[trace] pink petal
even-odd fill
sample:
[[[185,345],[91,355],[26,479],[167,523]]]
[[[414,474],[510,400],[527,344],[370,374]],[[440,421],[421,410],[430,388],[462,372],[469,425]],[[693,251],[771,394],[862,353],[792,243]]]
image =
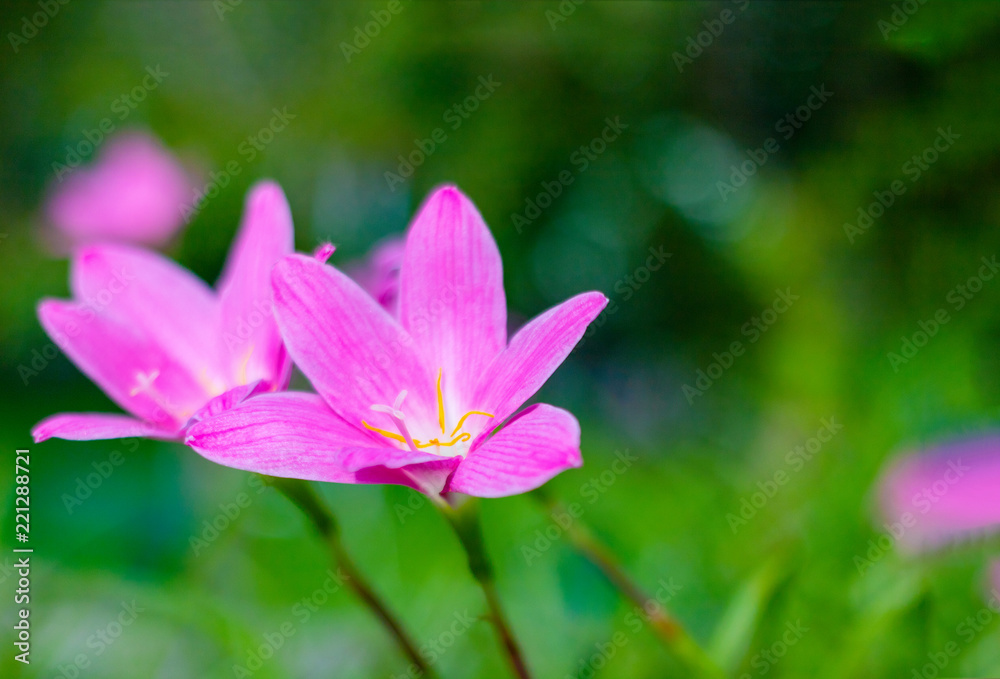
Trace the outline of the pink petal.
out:
[[[370,447],[345,449],[341,457],[340,462],[344,469],[350,471],[359,471],[366,468],[382,466],[391,469],[396,469],[410,465],[418,465],[424,463],[452,459],[421,451],[415,452],[387,445],[375,448]]]
[[[197,421],[217,415],[224,411],[232,408],[251,397],[272,391],[271,385],[263,381],[258,381],[250,384],[237,386],[213,398],[209,401],[193,415],[187,426]]]
[[[286,199],[280,187],[272,182],[263,182],[252,188],[247,198],[243,221],[218,285],[221,302],[222,344],[221,349],[223,361],[229,368],[229,378],[233,384],[245,384],[261,379],[284,388],[290,373],[290,363],[273,316],[270,274],[276,263],[294,250],[292,216]]]
[[[486,367],[506,345],[506,305],[500,254],[491,233],[473,203],[455,187],[447,186],[434,192],[421,209],[409,229],[400,276],[400,318],[434,371],[443,369],[443,387],[448,405],[463,412],[471,407],[466,401]]]
[[[192,180],[169,152],[151,135],[133,132],[118,136],[106,142],[98,152],[96,161],[87,167],[59,169],[46,209],[47,220],[56,228],[62,241],[71,244],[112,241],[151,245],[161,245],[168,241],[184,222],[182,207],[189,199],[194,186]]]
[[[99,245],[82,248],[74,255],[71,276],[71,284],[76,301],[85,304],[101,315],[127,325],[187,369],[189,374],[224,388],[228,377],[218,366],[218,309],[214,293],[201,279],[172,261],[156,253],[124,245]]]
[[[51,438],[59,438],[69,440],[97,440],[136,437],[156,438],[168,440],[178,438],[180,433],[176,430],[161,428],[127,416],[101,413],[66,413],[48,417],[36,425],[32,431],[35,443],[39,443]]]
[[[371,412],[371,406],[392,404],[403,389],[409,391],[402,408],[409,421],[434,423],[436,402],[434,378],[418,357],[413,341],[405,330],[344,274],[309,257],[294,255],[283,259],[275,269],[273,277],[276,316],[288,349],[295,362],[333,409],[351,424],[360,427],[363,420],[385,428],[385,415]]]
[[[933,548],[968,537],[980,531],[994,531],[1000,528],[1000,436],[993,436],[946,444],[928,453],[907,457],[895,464],[883,478],[880,490],[881,518],[905,551],[917,551]]]
[[[295,392],[284,392],[253,397],[231,409],[196,423],[188,429],[185,443],[209,460],[226,466],[275,476],[344,483],[393,483],[412,485],[407,478],[395,471],[379,467],[355,471],[346,470],[342,464],[344,454],[377,448],[379,443],[335,414],[318,395]]]
[[[208,399],[205,389],[162,347],[133,326],[96,313],[91,308],[70,302],[44,299],[38,309],[39,318],[46,332],[77,366],[85,374],[122,408],[144,420],[164,428],[177,428]]]
[[[483,426],[492,427],[502,422],[515,411],[540,388],[565,359],[582,337],[587,327],[598,315],[608,302],[607,298],[598,291],[578,295],[536,317],[517,332],[506,349],[492,362],[478,382],[470,407],[492,413],[495,417]]]
[[[344,269],[349,275],[391,315],[397,319],[399,315],[399,277],[405,251],[405,239],[401,237],[390,237],[375,246],[362,262]]]
[[[565,469],[583,466],[580,451],[580,427],[573,415],[566,411],[547,404],[536,404],[519,413],[502,429],[483,444],[471,451],[452,476],[446,488],[447,492],[460,492],[479,497],[499,497],[523,493],[540,486]]]

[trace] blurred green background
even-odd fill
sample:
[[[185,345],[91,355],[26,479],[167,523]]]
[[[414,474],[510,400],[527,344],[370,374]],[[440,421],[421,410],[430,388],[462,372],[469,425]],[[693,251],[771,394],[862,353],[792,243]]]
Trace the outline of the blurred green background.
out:
[[[25,44],[9,44],[39,4],[11,0],[0,6],[0,159],[0,329],[2,536],[3,626],[12,622],[13,449],[32,448],[33,664],[25,673],[5,641],[0,676],[74,677],[74,659],[85,656],[81,677],[226,677],[287,620],[296,632],[252,677],[404,677],[407,665],[364,608],[343,590],[305,616],[301,604],[323,586],[328,566],[323,548],[287,501],[243,472],[212,465],[181,445],[154,442],[30,443],[29,428],[48,413],[116,408],[62,356],[31,366],[48,343],[33,313],[41,296],[68,296],[67,265],[41,249],[39,209],[57,161],[157,64],[170,75],[118,125],[150,130],[207,176],[235,159],[242,170],[206,204],[168,253],[211,282],[218,275],[250,184],[262,176],[277,179],[289,195],[301,250],[332,240],[338,266],[363,255],[376,240],[401,230],[432,186],[454,181],[476,202],[501,245],[511,317],[522,321],[579,290],[600,289],[616,303],[538,397],[573,410],[582,421],[585,465],[550,482],[553,494],[586,507],[583,518],[652,594],[661,580],[681,587],[668,605],[737,677],[911,677],[950,641],[961,648],[941,676],[1000,676],[1000,626],[996,619],[967,639],[958,626],[984,607],[990,540],[912,561],[898,556],[872,513],[872,485],[893,453],[949,435],[986,430],[1000,419],[1000,280],[986,281],[960,310],[948,297],[1000,251],[1000,4],[991,1],[825,2],[402,2],[398,13],[357,51],[344,49],[388,2],[109,2],[70,0]],[[498,566],[500,592],[538,677],[660,678],[686,676],[605,580],[562,539],[539,540],[553,519],[529,496],[484,502],[488,547]],[[421,643],[446,642],[435,665],[443,678],[507,676],[487,622],[477,621],[453,639],[447,633],[456,617],[485,610],[453,534],[433,509],[407,488],[326,486],[321,491],[339,512],[348,546]],[[952,319],[905,364],[889,358],[942,307]],[[296,118],[251,160],[239,147],[285,107]],[[401,183],[385,177],[439,127],[447,138]],[[94,640],[132,600],[142,610],[110,645]],[[192,546],[235,500],[244,492],[252,502],[215,537]],[[68,504],[86,478],[113,458],[122,462],[79,504]],[[464,118],[447,111],[475,94],[481,76],[501,83]],[[794,455],[830,418],[843,427],[810,456]],[[589,659],[618,631],[627,639],[598,669]],[[898,179],[907,189],[885,211],[868,207]],[[572,177],[537,213],[528,205],[562,177]],[[615,140],[592,147],[610,119],[623,124]],[[651,249],[672,255],[656,271],[644,271]],[[623,450],[639,459],[622,474],[610,470]],[[769,313],[780,291],[798,298],[782,313]],[[940,129],[958,136],[930,155]],[[880,215],[858,234],[859,209]],[[805,629],[785,648],[788,625]]]

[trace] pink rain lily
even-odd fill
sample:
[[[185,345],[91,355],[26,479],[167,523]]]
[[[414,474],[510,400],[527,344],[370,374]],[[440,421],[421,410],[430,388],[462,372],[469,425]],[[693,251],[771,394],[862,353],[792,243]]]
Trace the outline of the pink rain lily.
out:
[[[52,437],[83,441],[135,435],[177,440],[189,422],[217,413],[254,394],[287,388],[291,361],[284,348],[272,312],[269,274],[276,262],[293,251],[293,229],[290,211],[281,188],[267,181],[254,187],[248,196],[243,221],[215,292],[195,275],[155,253],[124,245],[94,245],[76,251],[70,275],[74,300],[42,300],[37,311],[43,327],[69,358],[131,416],[99,413],[58,414],[40,422],[32,432],[37,443]]]
[[[292,392],[258,396],[192,425],[185,441],[208,459],[227,465],[271,475],[347,483],[397,483],[429,493],[456,492],[483,497],[505,496],[532,490],[563,470],[581,465],[579,424],[568,411],[541,403],[516,412],[561,364],[608,301],[600,292],[583,293],[549,310],[528,323],[508,341],[501,259],[495,241],[473,203],[453,186],[436,190],[418,213],[408,232],[400,273],[398,320],[345,274],[314,259],[295,255],[282,259],[273,272],[275,316],[294,361],[317,389],[318,395]]]
[[[913,553],[933,549],[987,532],[1000,530],[1000,434],[948,443],[924,453],[903,457],[888,470],[880,484],[879,496],[881,517],[903,551]]]
[[[398,317],[399,283],[399,275],[405,251],[405,240],[399,236],[388,238],[377,244],[362,262],[344,270],[384,308],[395,317]]]
[[[157,246],[165,244],[184,223],[181,208],[193,188],[193,180],[172,155],[153,137],[144,133],[130,132],[111,139],[98,153],[97,160],[90,167],[61,168],[45,207],[46,218],[55,230],[60,249],[84,244],[102,242],[118,242]]]

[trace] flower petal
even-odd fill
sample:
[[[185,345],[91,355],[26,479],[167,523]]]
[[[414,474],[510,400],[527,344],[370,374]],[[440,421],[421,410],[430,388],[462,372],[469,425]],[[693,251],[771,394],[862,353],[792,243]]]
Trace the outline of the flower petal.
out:
[[[192,415],[191,419],[186,426],[190,426],[193,422],[208,418],[219,414],[234,407],[245,400],[254,396],[272,391],[269,385],[263,381],[257,381],[250,384],[237,386],[209,400],[205,405]]]
[[[365,258],[343,270],[364,289],[392,316],[399,319],[399,276],[405,251],[405,238],[401,236],[392,236],[375,245]]]
[[[318,395],[296,392],[284,392],[253,397],[226,411],[195,423],[187,431],[185,443],[209,460],[226,466],[275,476],[344,483],[397,483],[411,485],[405,476],[395,471],[377,467],[358,474],[343,468],[342,461],[344,451],[377,448],[379,444],[362,431],[354,427],[335,414]]]
[[[97,313],[129,326],[187,369],[193,377],[203,376],[204,381],[216,383],[221,390],[225,376],[217,367],[218,313],[216,299],[211,289],[194,274],[156,253],[124,245],[98,245],[83,248],[74,256],[71,274],[71,284],[75,299]]]
[[[96,314],[92,308],[58,300],[43,300],[37,309],[40,322],[49,335],[83,373],[93,381],[113,400],[124,409],[144,420],[164,428],[177,428],[208,399],[205,388],[159,344],[155,343],[130,324],[118,322],[101,314]]]
[[[499,497],[522,493],[537,488],[565,469],[583,466],[580,451],[580,427],[573,415],[566,411],[547,404],[537,404],[522,411],[503,428],[483,444],[473,449],[451,477],[446,488],[447,492],[460,492],[479,497]]]
[[[587,327],[598,315],[608,302],[607,298],[599,292],[588,292],[576,296],[536,317],[517,332],[506,349],[496,357],[479,380],[471,407],[494,414],[494,419],[479,426],[492,427],[502,422],[514,412],[540,388],[565,359],[582,337]],[[479,429],[485,433],[489,429]]]
[[[912,552],[935,548],[985,530],[1000,530],[1000,435],[946,444],[928,453],[905,458],[893,466],[884,477],[880,489],[881,516],[894,530],[903,549]]]
[[[154,137],[143,133],[131,132],[116,136],[107,142],[91,165],[70,170],[64,166],[57,174],[59,180],[45,206],[46,217],[58,231],[62,245],[117,241],[154,245],[160,245],[168,241],[184,222],[183,205],[189,201],[195,182],[167,149]]]
[[[179,438],[179,431],[158,427],[128,416],[102,413],[65,413],[49,417],[38,423],[32,430],[32,435],[36,444],[51,438],[58,438],[78,441],[138,437],[155,438],[168,440]]]
[[[386,415],[371,412],[371,406],[392,404],[402,390],[408,390],[408,395],[402,408],[408,420],[435,422],[435,395],[433,377],[421,361],[409,334],[354,282],[341,272],[310,257],[294,255],[280,261],[273,274],[276,318],[291,356],[332,409],[353,425],[360,427],[363,419],[380,428],[386,425]]]
[[[417,453],[388,445],[375,448],[371,447],[345,449],[340,459],[341,464],[345,470],[355,472],[366,468],[382,466],[391,469],[397,469],[406,466],[451,459],[430,453],[419,451]]]
[[[279,334],[272,310],[271,270],[281,258],[293,252],[294,244],[292,216],[286,199],[280,187],[274,182],[262,182],[251,189],[246,202],[242,224],[217,287],[221,301],[222,355],[224,363],[230,367],[230,378],[233,384],[247,384],[261,379],[284,388],[290,373],[290,362]]]
[[[446,186],[433,193],[418,213],[409,230],[400,275],[400,318],[433,369],[443,368],[445,401],[455,409],[468,410],[467,402],[481,374],[506,344],[506,305],[500,254],[491,233],[473,203],[455,187]]]

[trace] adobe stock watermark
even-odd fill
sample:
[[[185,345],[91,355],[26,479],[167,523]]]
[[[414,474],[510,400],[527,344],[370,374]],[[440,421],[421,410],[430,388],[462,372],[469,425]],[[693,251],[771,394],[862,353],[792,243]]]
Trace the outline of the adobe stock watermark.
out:
[[[115,449],[110,452],[106,459],[92,464],[94,471],[89,473],[85,476],[77,477],[72,493],[63,493],[61,499],[68,514],[71,515],[107,481],[118,467],[124,464],[125,458],[121,451]],[[138,450],[139,438],[135,437],[125,437],[120,439],[123,447],[127,447],[130,454]]]
[[[631,468],[638,458],[626,451],[615,451],[615,459],[607,469],[583,483],[577,491],[583,501],[574,501],[565,506],[565,511],[558,509],[550,513],[551,523],[543,529],[536,529],[531,544],[522,546],[521,553],[528,567],[560,540],[573,523],[584,515],[588,506],[595,504],[616,482],[624,474]]]
[[[793,294],[788,286],[785,290],[776,289],[776,297],[769,306],[765,308],[759,316],[754,316],[741,327],[741,334],[748,339],[746,345],[740,340],[733,341],[727,350],[721,353],[713,353],[714,361],[703,369],[699,368],[696,372],[695,386],[685,383],[681,389],[690,406],[697,396],[701,396],[734,365],[736,359],[744,355],[748,345],[753,345],[776,323],[780,316],[787,312],[801,296]]]
[[[414,148],[405,157],[401,154],[397,157],[399,161],[395,172],[385,171],[384,177],[391,192],[395,191],[397,186],[413,175],[415,169],[420,167],[443,144],[449,139],[448,134],[443,127],[436,127],[427,138],[413,140]],[[452,132],[457,131],[479,108],[482,103],[489,99],[502,84],[491,75],[478,77],[478,84],[473,93],[444,111],[442,118]]]
[[[272,659],[288,640],[296,634],[300,625],[307,623],[330,599],[334,595],[341,590],[349,578],[339,567],[336,572],[326,570],[327,577],[322,584],[308,595],[292,606],[290,613],[293,619],[288,619],[277,625],[274,631],[265,632],[259,636],[263,640],[254,647],[246,650],[245,661],[241,664],[233,664],[232,669],[235,679],[247,679],[261,669],[268,660]]]
[[[921,349],[925,347],[952,318],[946,305],[936,310],[930,319],[917,321],[918,329],[911,334],[902,337],[899,352],[891,351],[886,354],[894,373],[898,373],[902,367],[915,358]],[[985,287],[985,283],[994,279],[1000,270],[1000,263],[995,256],[989,258],[981,257],[982,264],[974,275],[970,276],[964,283],[957,285],[946,294],[945,300],[955,314],[960,311]]]
[[[7,37],[15,54],[19,52],[21,46],[26,44],[38,35],[39,31],[48,25],[49,21],[58,14],[62,6],[68,4],[70,0],[39,0],[38,5],[42,11],[36,12],[30,16],[26,15],[21,19],[20,29],[18,33],[8,32]]]
[[[360,54],[366,47],[370,45],[372,40],[379,36],[382,30],[388,26],[394,17],[402,12],[405,7],[400,0],[389,0],[384,9],[371,10],[369,14],[373,18],[362,26],[355,26],[351,42],[342,41],[339,46],[348,64],[352,58]]]
[[[853,561],[860,575],[863,576],[892,549],[894,545],[919,524],[920,517],[927,515],[942,498],[946,496],[955,485],[971,471],[970,467],[962,463],[960,458],[948,461],[947,468],[938,479],[917,491],[910,498],[911,510],[903,511],[897,520],[882,525],[886,532],[879,536],[868,540],[867,551],[863,554],[855,554]]]
[[[562,0],[557,7],[557,11],[551,10],[546,10],[545,15],[552,31],[556,30],[559,24],[565,22],[576,10],[580,6],[587,0]]]
[[[729,182],[717,181],[716,186],[724,202],[728,201],[729,196],[735,193],[769,161],[770,157],[780,151],[781,145],[775,137],[769,137],[757,149],[746,149],[747,158],[738,165],[731,165],[730,170]],[[784,141],[790,140],[812,117],[814,113],[822,108],[835,94],[822,84],[819,88],[815,86],[811,87],[810,94],[805,103],[775,122],[774,128]]]
[[[607,305],[588,327],[580,341],[573,350],[580,349],[600,328],[604,326],[610,317],[618,313],[622,309],[621,305],[628,301],[652,278],[652,274],[660,270],[673,253],[666,252],[663,245],[650,247],[644,264],[634,269],[631,273],[620,278],[613,286],[613,290],[619,297],[610,299]]]
[[[890,35],[900,30],[909,20],[928,0],[903,0],[903,2],[891,5],[893,10],[888,19],[878,19],[877,26],[883,38],[886,42]]]
[[[386,371],[392,371],[400,357],[415,346],[414,340],[428,332],[433,327],[436,320],[454,301],[458,295],[457,289],[449,284],[441,288],[433,299],[425,302],[421,308],[411,308],[408,318],[408,331],[399,326],[395,337],[388,343],[374,341],[367,346],[371,359],[364,367],[364,373],[368,379],[378,382]]]
[[[779,640],[766,647],[759,649],[751,659],[750,664],[758,676],[764,676],[788,653],[791,648],[798,644],[810,628],[803,625],[801,619],[797,619],[794,623],[789,622],[785,623],[785,629]],[[747,672],[740,675],[739,679],[752,679],[753,675]]]
[[[114,132],[147,97],[149,93],[157,89],[169,73],[162,70],[159,64],[155,67],[146,66],[146,74],[138,85],[113,100],[110,109],[112,113],[117,114],[116,118],[109,116],[101,119],[96,127],[82,130],[83,139],[74,146],[67,145],[63,163],[56,161],[51,165],[56,178],[60,182],[74,169],[80,166],[85,158],[98,149],[110,134]]]
[[[147,610],[134,600],[130,602],[121,601],[120,606],[121,610],[117,616],[105,625],[97,629],[86,639],[85,646],[89,651],[82,652],[75,655],[71,663],[57,665],[58,677],[62,679],[77,679],[81,676],[81,672],[91,667],[94,661],[108,651],[121,637],[126,629],[135,623],[141,613]]]
[[[638,633],[653,620],[654,616],[662,616],[665,611],[665,606],[684,588],[672,578],[661,578],[658,582],[658,587],[654,594],[640,606],[636,606],[624,616],[624,622],[633,636]],[[574,673],[565,675],[566,679],[592,679],[630,642],[630,636],[621,631],[617,631],[605,642],[594,643],[594,652],[578,660]]]
[[[885,191],[875,190],[872,195],[876,199],[866,207],[858,207],[856,223],[844,223],[843,229],[850,244],[854,244],[856,238],[866,232],[894,203],[897,198],[905,194],[908,187],[900,178],[890,182],[889,188]],[[946,130],[941,127],[937,128],[938,135],[931,144],[918,154],[914,155],[902,165],[901,171],[911,184],[915,183],[939,160],[941,155],[948,151],[961,136],[953,132],[950,125]]]
[[[960,639],[961,643],[952,640],[947,642],[937,650],[927,652],[928,662],[919,667],[912,669],[911,679],[938,679],[953,659],[960,655],[964,647],[971,645],[980,635],[990,630],[994,621],[1000,614],[1000,589],[993,587],[986,605],[973,615],[968,616],[955,627],[955,635]]]
[[[470,615],[467,610],[462,612],[455,612],[452,617],[452,621],[448,628],[419,646],[418,652],[428,666],[433,666],[456,642],[465,632],[473,626],[478,619]],[[398,675],[393,674],[391,679],[416,679],[425,675],[417,665],[411,663],[403,674]]]
[[[225,20],[225,15],[233,11],[243,3],[243,0],[213,0],[212,6],[221,22]]]
[[[786,453],[784,458],[785,468],[778,469],[771,477],[756,483],[757,490],[748,497],[744,496],[740,498],[740,507],[738,515],[731,512],[726,515],[727,522],[734,536],[744,526],[748,524],[768,502],[776,496],[781,489],[790,482],[792,476],[800,472],[843,428],[843,424],[836,422],[835,417],[831,416],[820,420],[821,425],[813,436]]]
[[[575,172],[565,168],[552,181],[542,181],[541,186],[542,190],[533,198],[525,198],[525,209],[520,213],[511,213],[511,219],[517,233],[521,235],[524,227],[531,224],[560,196],[564,189],[573,183],[578,175],[586,171],[594,161],[606,151],[610,144],[617,140],[624,131],[628,129],[629,124],[621,122],[620,116],[604,118],[605,125],[597,136],[571,153],[568,162],[575,168]]]
[[[219,504],[219,512],[210,519],[205,519],[202,523],[202,531],[198,534],[189,536],[189,544],[195,557],[199,556],[213,543],[241,516],[243,512],[253,504],[253,499],[265,491],[267,487],[260,476],[255,473],[247,477],[247,485],[253,490],[253,494],[247,491],[240,491],[231,502]]]
[[[717,18],[703,21],[703,25],[706,30],[700,32],[695,36],[688,36],[684,52],[675,51],[672,56],[675,65],[679,73],[683,73],[684,67],[691,64],[703,54],[705,50],[712,46],[717,38],[721,36],[727,26],[735,22],[736,18],[750,6],[750,0],[731,0],[737,7],[736,11],[726,8],[721,11]]]
[[[177,206],[185,220],[189,221],[201,212],[209,201],[214,199],[232,182],[233,178],[241,174],[243,167],[254,162],[257,158],[275,139],[277,135],[286,129],[290,122],[299,116],[288,111],[288,105],[280,109],[272,108],[272,115],[267,124],[254,133],[249,135],[238,144],[236,151],[240,157],[229,160],[220,172],[210,171],[209,180],[201,189],[193,188],[191,201]]]
[[[135,273],[123,267],[115,271],[107,285],[91,295],[83,297],[76,306],[78,320],[67,323],[63,332],[57,333],[53,340],[40,348],[32,349],[31,356],[27,362],[18,365],[17,370],[24,386],[28,386],[29,382],[47,368],[51,361],[58,357],[62,348],[66,347],[71,339],[78,337],[83,327],[95,319],[111,302],[119,294],[125,291],[136,278]]]

